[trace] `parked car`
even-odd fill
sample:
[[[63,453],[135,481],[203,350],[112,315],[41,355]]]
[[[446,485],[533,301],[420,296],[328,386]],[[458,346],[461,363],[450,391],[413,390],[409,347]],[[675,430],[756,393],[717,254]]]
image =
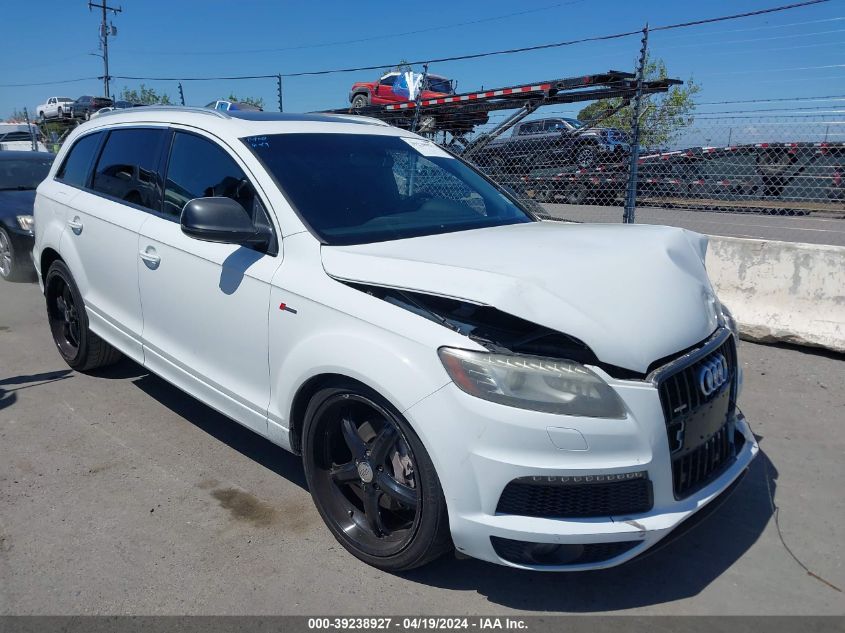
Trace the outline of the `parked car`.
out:
[[[309,491],[330,532],[354,556],[384,570],[410,569],[451,550],[510,567],[547,570],[579,570],[613,566],[634,558],[733,490],[759,448],[738,406],[742,377],[734,320],[715,296],[704,267],[705,237],[673,227],[572,224],[540,221],[493,181],[424,138],[371,119],[211,110],[146,108],[123,111],[79,126],[70,134],[36,197],[34,252],[54,343],[68,366],[84,372],[113,363],[123,354],[267,439],[302,456]],[[731,525],[710,526],[730,539]]]
[[[34,143],[34,151],[45,152],[47,149],[44,144],[44,136],[36,124],[16,123],[0,123],[0,151],[33,151],[33,141]]]
[[[225,100],[215,100],[204,107],[222,111],[238,110],[247,111],[263,111],[263,108],[250,104]]]
[[[625,133],[614,128],[588,127],[576,119],[558,117],[525,121],[514,125],[510,133],[496,138],[472,157],[478,164],[497,175],[525,173],[529,169],[572,165],[586,169],[601,163],[621,160],[630,150],[629,138]]]
[[[35,111],[40,119],[44,120],[52,118],[61,118],[65,116],[70,116],[71,112],[72,104],[74,100],[68,97],[50,97],[42,104],[36,107]]]
[[[74,101],[72,105],[72,117],[86,120],[90,119],[92,114],[105,107],[111,107],[113,104],[112,100],[106,97],[81,96]]]
[[[384,74],[378,80],[370,82],[355,82],[349,92],[349,100],[353,108],[358,108],[374,105],[403,102],[413,100],[416,96],[416,86],[409,86],[408,76],[412,77],[410,83],[422,81],[422,76],[416,73],[409,73],[394,71]],[[421,98],[426,99],[442,97],[455,94],[455,82],[444,77],[436,75],[428,75],[424,86],[420,86],[422,90]]]
[[[118,100],[111,106],[103,107],[91,114],[90,118],[94,118],[115,110],[120,110],[138,107],[142,107],[146,104],[136,103],[128,101]]]
[[[34,277],[34,270],[31,254],[34,242],[33,231],[33,206],[36,188],[47,175],[54,158],[52,154],[42,152],[22,151],[0,151],[0,277],[11,282]]]

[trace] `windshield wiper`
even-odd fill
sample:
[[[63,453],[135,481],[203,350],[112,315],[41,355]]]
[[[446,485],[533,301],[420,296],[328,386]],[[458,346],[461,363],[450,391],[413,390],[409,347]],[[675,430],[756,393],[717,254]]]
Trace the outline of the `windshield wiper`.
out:
[[[18,185],[11,187],[0,187],[0,191],[18,191],[35,190],[37,187]]]

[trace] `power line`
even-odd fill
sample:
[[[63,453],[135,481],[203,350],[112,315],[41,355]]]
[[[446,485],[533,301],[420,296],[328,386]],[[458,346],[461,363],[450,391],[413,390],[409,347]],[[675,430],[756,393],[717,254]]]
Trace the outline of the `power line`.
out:
[[[794,22],[781,24],[757,26],[737,29],[727,29],[719,31],[711,31],[705,34],[707,35],[746,32],[790,27],[794,26],[825,23],[845,20],[845,17],[835,17],[831,18],[807,21]],[[682,35],[666,36],[666,40],[682,38]]]
[[[699,102],[694,105],[698,106],[703,105],[722,105],[748,103],[765,103],[772,102],[795,101],[828,100],[841,99],[845,99],[845,95],[832,95],[828,96],[808,97],[778,98],[761,99],[739,100],[732,100],[705,102]]]
[[[158,50],[154,51],[129,51],[137,54],[154,55],[222,55],[267,53],[330,47],[340,45],[353,44],[427,33],[435,31],[474,25],[545,11],[561,7],[585,2],[587,0],[571,0],[546,6],[479,19],[409,31],[370,37],[302,45],[272,48],[227,50],[191,51],[184,51],[170,52]]]
[[[83,78],[79,78],[55,81],[44,82],[9,84],[0,84],[0,87],[21,87],[42,86],[46,86],[64,84],[75,83],[85,81],[98,80],[102,77],[85,77]]]
[[[416,65],[458,61],[556,48],[589,42],[613,40],[641,34],[642,30],[638,29],[633,31],[590,37],[545,44],[463,55],[411,61],[406,63]],[[652,27],[649,31],[662,31],[685,28],[700,25],[775,13],[829,2],[831,0],[805,0],[805,1],[776,7],[667,25]],[[226,81],[246,79],[256,79],[277,78],[277,74],[219,77],[159,77],[137,76],[113,76],[118,79],[131,80],[160,81]],[[312,76],[383,69],[395,65],[393,62],[366,66],[286,73],[282,73],[282,77],[293,77]],[[0,88],[13,86],[0,84]],[[16,87],[32,84],[17,84]]]
[[[821,35],[845,32],[845,29],[834,29],[831,30],[797,34],[791,34],[776,36],[761,38],[754,38],[738,40],[726,40],[713,42],[713,45],[720,45],[742,43],[747,43],[799,38]],[[660,46],[660,50],[667,50],[685,48],[700,47],[702,43],[698,43],[681,45],[667,46]]]

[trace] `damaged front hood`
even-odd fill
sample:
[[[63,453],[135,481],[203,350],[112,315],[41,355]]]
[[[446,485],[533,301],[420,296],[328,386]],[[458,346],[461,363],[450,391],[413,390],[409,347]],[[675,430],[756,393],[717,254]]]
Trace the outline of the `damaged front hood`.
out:
[[[338,279],[439,295],[492,306],[502,311],[574,337],[588,345],[602,362],[644,373],[652,362],[680,351],[706,338],[717,327],[716,300],[703,266],[707,238],[680,228],[646,225],[575,224],[536,222],[353,246],[322,246],[322,259],[325,272]]]

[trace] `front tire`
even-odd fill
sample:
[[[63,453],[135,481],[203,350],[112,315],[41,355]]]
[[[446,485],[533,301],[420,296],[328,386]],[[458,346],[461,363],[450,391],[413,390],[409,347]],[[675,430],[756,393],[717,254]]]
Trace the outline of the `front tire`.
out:
[[[315,504],[328,528],[342,546],[359,559],[377,568],[393,572],[411,569],[428,563],[452,548],[447,512],[442,490],[433,465],[423,445],[398,411],[373,391],[351,383],[343,386],[322,389],[312,398],[306,411],[303,433],[303,456],[306,478]]]
[[[351,105],[352,109],[358,109],[366,107],[370,105],[370,101],[368,95],[359,93],[354,96]]]
[[[592,145],[584,145],[577,150],[575,158],[575,163],[579,168],[588,169],[594,166],[598,160],[598,152],[596,147]]]
[[[27,271],[23,270],[17,262],[17,255],[9,233],[4,228],[0,227],[0,277],[7,281],[20,281],[25,279],[27,275]]]
[[[63,261],[59,260],[51,265],[44,282],[48,320],[54,341],[63,359],[72,369],[83,372],[113,364],[121,358],[121,353],[103,340],[89,329],[88,319],[83,300],[69,270]]]

